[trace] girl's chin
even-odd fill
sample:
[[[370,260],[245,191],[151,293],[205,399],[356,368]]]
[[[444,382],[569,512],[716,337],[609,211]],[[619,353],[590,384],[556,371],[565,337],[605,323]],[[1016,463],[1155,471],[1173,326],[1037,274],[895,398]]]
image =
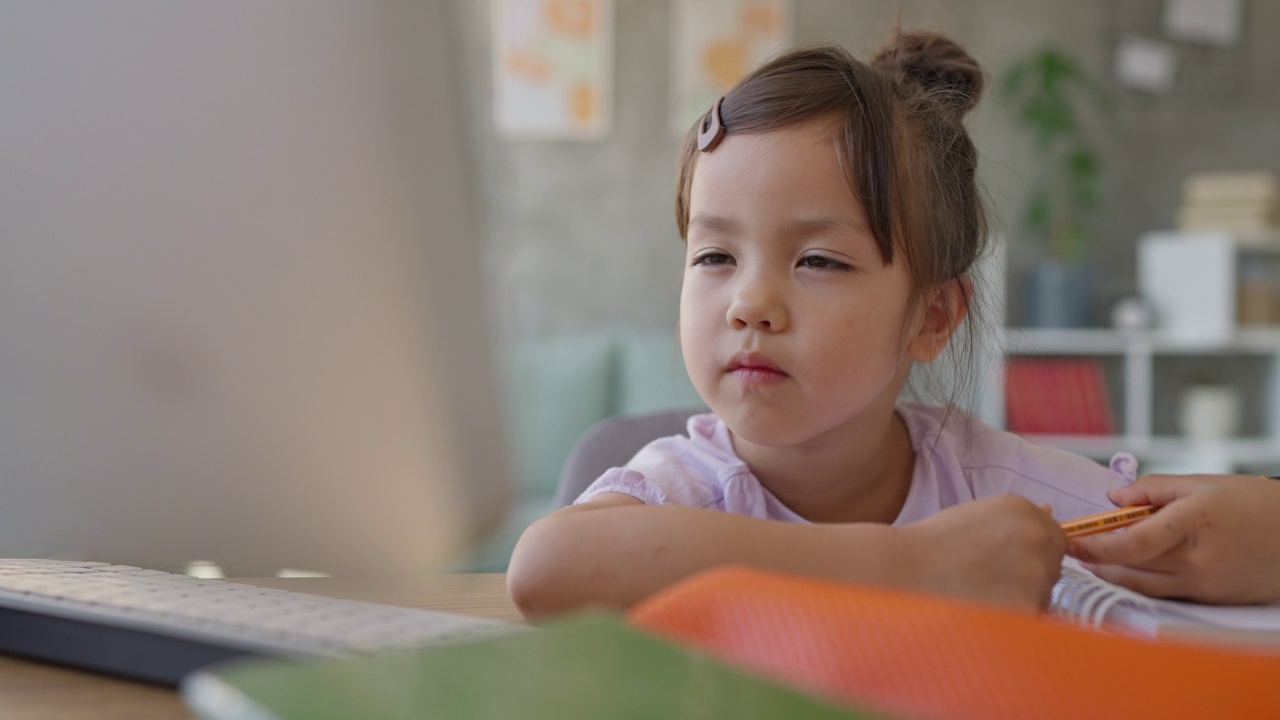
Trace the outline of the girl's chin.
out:
[[[801,425],[797,419],[785,417],[780,414],[771,414],[764,417],[764,413],[747,411],[728,416],[718,412],[716,413],[725,423],[733,437],[759,447],[778,448],[796,445],[800,442],[803,434]]]

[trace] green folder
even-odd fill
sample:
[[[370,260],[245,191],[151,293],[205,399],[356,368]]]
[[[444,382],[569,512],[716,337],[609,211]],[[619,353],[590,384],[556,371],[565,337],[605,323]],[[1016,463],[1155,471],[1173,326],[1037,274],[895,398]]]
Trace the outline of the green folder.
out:
[[[298,662],[253,660],[225,665],[189,676],[181,691],[190,708],[205,720],[247,720],[355,718],[377,720],[416,718],[651,719],[854,718],[882,717],[860,713],[747,674],[698,653],[631,628],[614,616],[590,614],[554,624],[541,630],[515,633],[453,646],[433,647],[355,659]]]

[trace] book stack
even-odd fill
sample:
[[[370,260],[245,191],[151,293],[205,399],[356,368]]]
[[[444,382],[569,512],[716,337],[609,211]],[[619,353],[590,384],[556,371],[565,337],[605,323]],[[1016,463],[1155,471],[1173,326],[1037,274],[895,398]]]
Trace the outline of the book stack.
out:
[[[1225,232],[1244,237],[1272,236],[1280,232],[1280,178],[1272,171],[1201,172],[1188,176],[1183,182],[1182,199],[1176,218],[1178,229],[1187,232]]]
[[[1005,377],[1006,421],[1008,430],[1021,434],[1092,435],[1109,435],[1114,433],[1114,420],[1103,367],[1099,361],[1088,359],[1064,359],[1020,358],[1007,361]]]

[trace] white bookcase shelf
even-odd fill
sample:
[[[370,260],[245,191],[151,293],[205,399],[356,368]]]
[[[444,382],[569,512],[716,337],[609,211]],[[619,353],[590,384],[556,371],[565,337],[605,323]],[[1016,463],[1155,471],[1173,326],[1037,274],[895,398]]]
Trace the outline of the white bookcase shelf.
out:
[[[1104,329],[1029,329],[1011,328],[1003,330],[998,342],[1003,358],[1019,357],[1086,356],[1101,359],[1120,380],[1110,398],[1115,416],[1120,419],[1120,433],[1113,436],[1090,436],[1030,435],[1028,439],[1104,461],[1120,450],[1132,453],[1143,461],[1142,471],[1197,472],[1226,472],[1246,468],[1280,469],[1280,399],[1277,376],[1280,359],[1280,329],[1240,330],[1219,341],[1199,341],[1155,331],[1120,331]],[[1193,443],[1177,434],[1175,421],[1155,415],[1158,407],[1176,407],[1180,387],[1176,377],[1162,377],[1179,360],[1211,358],[1227,362],[1245,357],[1258,369],[1247,377],[1225,377],[1222,381],[1237,384],[1253,407],[1256,418],[1249,435],[1220,442]],[[995,420],[1003,423],[1003,375],[998,372],[994,392],[1000,397]],[[1176,396],[1162,399],[1160,393]]]
[[[1006,353],[1025,356],[1040,355],[1099,355],[1144,352],[1172,355],[1269,355],[1280,352],[1280,329],[1239,330],[1223,341],[1196,341],[1156,331],[1122,331],[1106,329],[1068,329],[1006,328],[1003,332],[1002,343]]]
[[[1243,471],[1280,474],[1280,325],[1280,237],[1242,238],[1220,233],[1155,232],[1141,237],[1138,243],[1138,292],[1153,305],[1160,330],[1003,328],[992,343],[985,344],[973,410],[993,425],[1004,426],[1004,360],[1020,357],[1081,357],[1098,359],[1104,364],[1117,434],[1109,436],[1027,436],[1032,440],[1104,461],[1117,452],[1131,452],[1142,461],[1140,472],[1218,472]],[[1181,434],[1178,417],[1182,393],[1197,369],[1214,369],[1218,381],[1236,386],[1245,403],[1240,435],[1221,442],[1192,442]],[[1007,260],[1004,246],[997,242],[975,270],[976,281],[989,290],[990,305],[1004,315]],[[1271,318],[1245,318],[1246,298],[1258,298],[1244,290],[1256,289],[1260,274],[1272,297]]]

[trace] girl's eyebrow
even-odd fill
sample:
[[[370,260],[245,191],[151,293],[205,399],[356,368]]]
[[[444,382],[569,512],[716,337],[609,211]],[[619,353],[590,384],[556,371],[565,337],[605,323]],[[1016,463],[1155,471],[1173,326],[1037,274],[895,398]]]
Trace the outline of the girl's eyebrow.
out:
[[[701,213],[692,218],[689,223],[689,228],[698,227],[710,231],[725,234],[731,234],[738,230],[739,226],[734,220],[723,216],[712,215]]]
[[[787,222],[783,227],[783,233],[789,237],[805,237],[831,231],[862,232],[867,230],[866,224],[854,219],[834,216],[808,219],[795,219]],[[698,227],[709,231],[727,234],[735,233],[741,226],[734,220],[723,216],[700,213],[690,220],[689,227]]]
[[[784,226],[783,231],[787,237],[802,238],[831,231],[855,233],[862,232],[867,229],[864,223],[851,218],[837,217],[824,217],[809,219],[798,219],[790,221]]]

